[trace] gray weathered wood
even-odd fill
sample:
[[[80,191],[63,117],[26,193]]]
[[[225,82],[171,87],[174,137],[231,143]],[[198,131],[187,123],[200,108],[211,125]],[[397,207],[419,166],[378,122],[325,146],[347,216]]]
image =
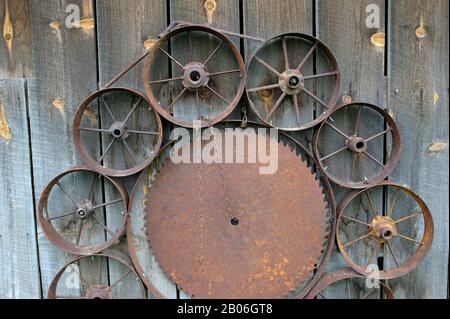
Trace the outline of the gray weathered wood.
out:
[[[91,0],[77,1],[31,1],[30,11],[32,21],[33,77],[30,81],[28,88],[32,149],[36,203],[45,185],[55,176],[65,169],[76,164],[81,164],[74,147],[71,134],[71,126],[75,109],[89,93],[97,88],[95,30],[85,23],[82,28],[67,28],[65,22],[67,14],[66,7],[72,3],[78,5],[80,9],[81,19],[93,18],[93,8]],[[43,294],[45,298],[50,283],[59,268],[69,259],[68,255],[49,242],[42,230],[38,227],[38,237]],[[74,183],[68,186],[76,194],[83,192],[82,185],[88,181],[79,180],[78,184]],[[88,146],[94,150],[98,148],[98,136],[86,141]],[[93,229],[92,237],[104,234],[97,234]],[[80,268],[81,274],[85,271]]]
[[[449,207],[448,203],[449,111],[448,105],[449,101],[448,89],[449,85],[449,39],[448,34],[449,24],[448,15],[449,5],[448,1],[402,1],[390,1],[389,14],[389,68],[390,88],[389,92],[390,102],[389,109],[399,126],[403,139],[401,158],[390,179],[398,183],[407,185],[423,199],[429,207],[434,219],[435,230],[432,248],[418,268],[404,277],[392,282],[396,298],[448,298]],[[425,29],[425,36],[421,38],[416,36],[416,28],[421,26]],[[410,250],[403,247],[402,254],[408,254]]]
[[[122,0],[113,2],[107,1],[97,1],[97,28],[100,86],[104,85],[125,67],[143,53],[148,47],[144,46],[152,39],[156,40],[158,35],[166,28],[167,24],[166,18],[167,14],[165,1],[132,1]],[[123,78],[113,85],[115,87],[122,86],[135,89],[145,94],[143,83],[143,68],[146,60],[144,60],[127,73]],[[136,290],[140,288],[136,284],[134,276],[127,276],[115,289],[116,297],[126,298],[136,296]],[[156,273],[153,267],[149,271],[155,285],[164,286],[169,298],[176,298],[176,287],[171,283],[160,273]],[[137,130],[146,123],[151,121],[155,124],[155,119],[137,110],[129,120],[129,126]],[[113,152],[111,157],[105,158],[110,165],[122,165],[128,158],[125,148],[120,148]],[[106,222],[113,227],[119,223],[121,215],[114,213],[114,208],[110,207],[107,212],[110,217]],[[110,281],[113,282],[120,278],[123,268],[116,265],[110,265]],[[127,109],[123,110],[116,109],[112,111],[125,117],[130,110],[131,102],[127,100]],[[112,123],[106,113],[102,113],[102,125],[106,127]],[[168,65],[159,65],[159,72],[167,74]],[[142,153],[144,145],[137,147],[131,146],[136,153]],[[105,189],[107,199],[115,196],[110,189]],[[110,138],[103,136],[103,145],[105,149]],[[118,105],[111,100],[111,108]],[[152,131],[158,130],[155,125]],[[119,247],[126,248],[122,243]],[[111,216],[117,216],[116,220]]]
[[[2,38],[0,42],[0,79],[5,78],[14,78],[29,77],[31,74],[31,34],[29,10],[29,0],[2,0],[0,3],[0,25],[2,29]]]
[[[27,123],[27,110],[25,88],[25,80],[0,80],[0,165],[1,169],[0,198],[0,298],[41,298],[35,223],[34,218],[30,152],[29,145],[29,133]]]

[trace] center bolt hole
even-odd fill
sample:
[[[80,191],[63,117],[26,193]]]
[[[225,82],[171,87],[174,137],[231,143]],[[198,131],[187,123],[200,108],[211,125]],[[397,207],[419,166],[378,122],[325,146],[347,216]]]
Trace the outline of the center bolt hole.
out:
[[[199,72],[197,71],[192,71],[189,76],[190,76],[190,79],[194,82],[195,82],[199,81],[201,76]]]
[[[390,239],[392,236],[392,232],[389,230],[387,230],[383,232],[383,237],[386,239]]]
[[[113,132],[114,136],[120,136],[122,132],[121,131],[120,129],[114,129]]]
[[[78,216],[83,217],[87,216],[86,215],[86,211],[83,209],[79,209],[77,212]]]
[[[298,77],[296,76],[291,76],[288,81],[289,86],[293,88],[297,86],[298,85],[300,81]]]
[[[230,220],[231,224],[235,226],[239,224],[239,219],[235,218],[233,218]]]
[[[361,141],[356,143],[356,148],[359,150],[363,149],[365,147],[365,143]]]

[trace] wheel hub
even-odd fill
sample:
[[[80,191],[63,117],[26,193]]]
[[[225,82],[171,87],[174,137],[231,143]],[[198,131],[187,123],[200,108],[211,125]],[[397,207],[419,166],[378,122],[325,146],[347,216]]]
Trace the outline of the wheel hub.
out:
[[[209,81],[209,78],[207,74],[206,67],[202,63],[196,62],[191,62],[184,66],[181,74],[183,79],[182,83],[185,88],[192,90],[198,89],[207,85]]]
[[[357,153],[362,153],[366,150],[367,146],[367,144],[365,140],[363,138],[355,136],[353,136],[347,141],[347,145],[350,150]]]
[[[86,290],[85,298],[88,299],[112,299],[112,292],[111,287],[103,285],[90,285]]]
[[[109,131],[112,137],[116,139],[126,139],[128,136],[127,129],[126,125],[123,122],[117,121],[110,126]]]
[[[369,232],[372,237],[381,242],[392,239],[397,235],[397,231],[396,226],[394,222],[391,217],[385,216],[376,216],[372,221],[369,226]]]
[[[87,217],[90,214],[94,212],[92,200],[86,199],[80,203],[76,212],[76,214],[79,218],[83,219]]]
[[[279,78],[279,84],[281,88],[281,90],[289,95],[295,95],[302,91],[304,87],[304,80],[302,74],[298,71],[294,69],[289,69],[282,73]]]

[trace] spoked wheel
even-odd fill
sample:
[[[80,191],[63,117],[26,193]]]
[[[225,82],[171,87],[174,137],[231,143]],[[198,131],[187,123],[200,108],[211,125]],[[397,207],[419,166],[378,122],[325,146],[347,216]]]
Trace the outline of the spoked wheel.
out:
[[[319,168],[336,184],[349,188],[366,188],[377,184],[386,178],[394,168],[399,159],[400,153],[400,133],[392,117],[385,111],[379,107],[369,103],[355,102],[339,107],[324,121],[315,133],[313,143],[313,151],[319,163]]]
[[[280,129],[293,131],[307,129],[321,122],[333,109],[338,98],[340,83],[340,72],[335,58],[331,51],[324,43],[309,35],[297,33],[287,33],[275,37],[269,40],[255,52],[248,65],[247,70],[246,92],[250,105],[255,113],[264,123]]]
[[[127,298],[138,299],[146,299],[146,291],[144,286],[134,269],[131,262],[128,257],[117,251],[112,250],[97,254],[86,256],[79,256],[72,259],[61,268],[54,278],[49,287],[48,294],[48,299],[108,299],[123,298],[124,294],[120,294],[120,289],[125,290]]]
[[[38,203],[37,217],[44,232],[50,241],[59,248],[72,254],[85,255],[96,253],[105,249],[115,243],[123,232],[126,225],[128,196],[123,186],[116,181],[95,172],[85,167],[77,167],[67,170],[54,178],[44,189]],[[102,191],[102,185],[110,191],[108,198],[104,198]]]
[[[387,181],[384,181],[378,185],[364,190],[359,190],[351,192],[344,197],[338,206],[339,215],[336,229],[337,243],[345,261],[357,272],[364,275],[370,275],[370,265],[378,265],[380,256],[384,256],[384,262],[383,269],[379,271],[379,279],[389,279],[401,276],[413,270],[430,249],[433,237],[433,221],[429,210],[420,197],[407,188]],[[376,199],[384,195],[387,196],[386,205],[384,209],[378,205]]]
[[[365,277],[350,268],[344,268],[328,273],[324,273],[314,288],[310,291],[306,297],[306,299],[332,299],[381,299],[395,299],[392,291],[387,284],[377,279]]]
[[[219,122],[231,113],[243,94],[245,83],[245,68],[243,60],[236,46],[224,35],[208,27],[193,25],[178,28],[164,35],[153,47],[148,56],[144,72],[144,85],[150,102],[157,112],[162,116],[173,123],[186,127],[193,127],[193,120],[201,120],[202,127]],[[165,68],[168,64],[170,67],[169,73]]]
[[[73,124],[73,137],[76,148],[84,162],[93,169],[105,175],[118,177],[131,175],[140,171],[150,163],[158,152],[162,139],[162,125],[159,115],[153,110],[145,97],[136,91],[124,88],[110,88],[96,92],[88,97],[77,110]],[[96,134],[100,135],[103,143],[103,148],[100,152],[96,149],[92,150],[87,141]]]

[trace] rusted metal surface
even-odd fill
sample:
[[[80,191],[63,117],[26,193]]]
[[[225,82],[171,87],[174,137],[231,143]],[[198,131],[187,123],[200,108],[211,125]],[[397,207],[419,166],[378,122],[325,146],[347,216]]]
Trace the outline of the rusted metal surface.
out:
[[[313,289],[309,292],[305,298],[306,299],[322,298],[327,299],[325,291],[328,287],[342,280],[346,280],[358,278],[363,280],[367,278],[355,271],[351,268],[343,268],[328,273],[324,273]],[[385,299],[395,299],[392,291],[387,284],[377,280],[378,285],[379,283],[379,288],[369,288],[369,291],[362,296],[361,299],[365,299],[371,294],[379,293],[378,289],[382,289]],[[349,300],[352,296],[349,293],[349,289],[346,289],[346,291],[342,291],[342,296]]]
[[[200,298],[215,298],[219,297],[238,298],[246,297],[257,298],[283,297],[294,291],[310,276],[323,253],[328,233],[327,209],[322,188],[309,167],[288,146],[278,144],[279,169],[273,175],[260,175],[258,169],[262,163],[247,164],[175,164],[168,160],[162,168],[148,194],[146,223],[148,239],[156,258],[166,273],[178,286],[191,295]]]
[[[146,299],[147,295],[145,288],[138,275],[134,269],[130,259],[122,253],[116,250],[108,249],[108,250],[95,254],[87,256],[77,256],[68,261],[58,272],[52,281],[48,291],[48,299],[114,299],[114,288],[121,284],[128,276],[134,276],[135,278],[136,285],[139,285],[139,295],[134,296],[134,298],[139,298]],[[70,267],[74,267],[78,270],[81,261],[91,259],[92,260],[101,259],[100,262],[104,264],[100,269],[98,274],[94,276],[98,280],[95,282],[84,282],[79,273],[79,269],[76,273],[78,277],[75,279],[80,281],[81,290],[76,290],[76,294],[66,295],[60,295],[58,292],[58,285],[64,284],[61,280],[64,274],[71,271]],[[123,275],[119,277],[116,281],[109,283],[103,283],[108,280],[101,281],[107,274],[108,265],[111,263],[111,260],[115,261],[120,264],[123,269]],[[72,284],[75,284],[72,280]]]
[[[337,244],[344,259],[354,270],[363,275],[372,274],[368,266],[376,262],[377,254],[384,249],[386,256],[391,257],[393,266],[386,264],[386,268],[379,271],[379,279],[392,279],[406,274],[414,269],[425,256],[431,247],[434,229],[432,217],[428,208],[421,198],[406,187],[388,181],[384,181],[376,185],[363,190],[355,190],[347,194],[338,205],[338,219],[336,228]],[[384,188],[384,193],[393,192],[393,199],[387,204],[386,213],[377,211],[373,204],[370,193],[378,188]],[[372,254],[367,258],[358,255],[357,251],[353,253],[352,248],[361,243],[372,246]],[[342,231],[344,224],[348,227],[359,227],[361,236],[355,238],[347,238]],[[410,244],[411,256],[398,261],[398,250],[407,251],[405,246],[399,246],[397,241],[403,241]],[[348,215],[346,209],[351,205],[358,205],[359,216],[367,215],[367,219],[363,220]],[[420,232],[420,225],[424,226]]]
[[[159,114],[171,122],[186,127],[193,127],[193,120],[200,120],[203,127],[219,122],[232,112],[243,94],[245,83],[245,69],[244,62],[236,46],[223,34],[209,27],[191,24],[186,25],[180,24],[174,24],[169,26],[152,48],[148,56],[144,71],[144,86],[150,103]],[[202,40],[194,43],[190,34],[194,32],[209,36],[209,42],[214,38],[219,40],[218,46],[210,52],[206,59],[200,60],[199,56],[194,56],[193,47],[202,45]],[[168,51],[168,45],[174,38],[181,34],[189,39],[190,52],[179,61]],[[161,55],[165,56],[176,66],[177,70],[170,78],[160,78],[158,74],[152,74],[151,69]],[[228,80],[235,89],[233,96],[225,96],[216,90],[212,84],[216,81],[224,81],[217,77],[228,74],[236,74],[235,84]],[[195,115],[191,113],[191,118],[180,118],[175,115],[173,110],[181,100],[185,100],[190,95],[195,97],[192,101],[192,108],[196,110]],[[218,70],[213,67],[217,62],[213,60],[216,53],[224,47],[231,53],[225,56],[236,64],[236,69]],[[213,97],[218,98],[217,103],[221,103],[220,112],[208,117],[203,114],[202,105]],[[182,83],[178,92],[176,92],[171,100],[164,103],[160,100],[161,93],[164,89],[173,90],[178,81]]]
[[[55,245],[64,251],[74,254],[81,255],[87,255],[99,252],[104,250],[116,242],[124,230],[127,218],[128,195],[124,187],[117,181],[102,175],[84,166],[79,166],[67,170],[63,172],[50,181],[43,191],[38,204],[37,217],[42,229],[50,241]],[[89,185],[85,190],[84,194],[80,197],[75,196],[62,182],[63,178],[74,179],[78,185],[80,176],[76,174],[80,172],[91,175]],[[103,220],[104,208],[113,204],[116,210],[120,211],[122,217],[121,222],[116,229],[109,229]],[[49,205],[49,200],[54,199],[51,195],[58,187],[60,192],[52,196],[64,197],[71,208],[67,211],[62,212]],[[89,238],[82,240],[84,231],[93,227],[95,224],[102,233],[106,233],[103,241],[92,243]],[[102,183],[107,184],[115,191],[113,191],[118,197],[112,200],[104,201],[102,195],[94,190]],[[58,198],[61,205],[62,199]]]
[[[328,47],[319,40],[307,34],[295,33],[286,33],[277,36],[267,41],[253,54],[247,66],[247,82],[246,92],[250,106],[259,118],[268,125],[285,130],[295,131],[308,129],[320,123],[332,112],[338,98],[340,83],[340,71],[334,55]],[[305,69],[306,64],[312,65],[315,56],[321,53],[328,66],[328,70],[324,70],[317,74],[310,74]],[[314,93],[313,86],[307,85],[325,78],[332,79],[328,86],[323,85],[321,94]],[[296,120],[295,124],[287,125],[275,115],[279,114],[291,114]],[[302,113],[305,108],[312,110],[315,104],[317,115],[313,120],[310,114]],[[274,105],[266,105],[265,100],[269,96],[274,96]],[[302,96],[307,97],[308,100],[301,100]],[[321,96],[326,95],[325,101]],[[306,102],[303,106],[302,101]],[[277,57],[275,61],[273,56]]]
[[[105,175],[117,177],[122,176],[128,176],[140,171],[150,163],[157,154],[162,141],[162,124],[159,116],[151,107],[147,99],[137,91],[125,88],[108,88],[95,92],[85,99],[76,111],[72,127],[73,140],[76,148],[84,162],[93,169]],[[84,144],[81,132],[88,134],[100,134],[110,138],[105,140],[106,145],[98,157],[88,151]],[[117,163],[112,164],[106,160],[120,144],[120,149],[127,158],[122,167],[116,167]],[[100,114],[107,118],[108,127],[101,127],[98,116],[93,111],[96,105],[101,109]],[[131,117],[136,117],[137,113],[139,118],[139,123],[131,123]],[[127,97],[131,103],[124,102],[122,97]],[[107,100],[110,95],[112,100]]]
[[[361,189],[373,186],[384,180],[391,172],[395,167],[400,157],[400,132],[393,118],[384,110],[380,107],[366,102],[354,102],[340,106],[324,120],[314,135],[313,144],[313,148],[314,154],[318,161],[320,170],[330,178],[334,182],[339,185],[349,188]],[[365,108],[372,110],[378,114],[380,119],[384,119],[386,126],[382,131],[375,132],[370,136],[361,136],[359,132],[361,126],[372,124],[366,120],[361,118]],[[356,118],[353,131],[349,132],[344,132],[334,120],[340,115],[345,115],[346,120],[350,112],[356,112]],[[387,147],[386,153],[388,154],[385,160],[383,160],[383,155],[385,151],[382,145],[376,150],[377,154],[371,154],[368,150],[368,144],[386,135],[390,135],[391,141]],[[321,145],[327,138],[342,142],[335,151],[328,154],[322,154]],[[362,166],[362,161],[367,161],[377,166],[376,170],[356,176],[356,168]],[[334,169],[329,163],[334,160],[342,160],[348,163],[348,170]],[[333,132],[334,136],[330,137],[323,134],[324,127],[329,127]],[[345,152],[349,153],[351,158],[337,158],[336,156]]]

